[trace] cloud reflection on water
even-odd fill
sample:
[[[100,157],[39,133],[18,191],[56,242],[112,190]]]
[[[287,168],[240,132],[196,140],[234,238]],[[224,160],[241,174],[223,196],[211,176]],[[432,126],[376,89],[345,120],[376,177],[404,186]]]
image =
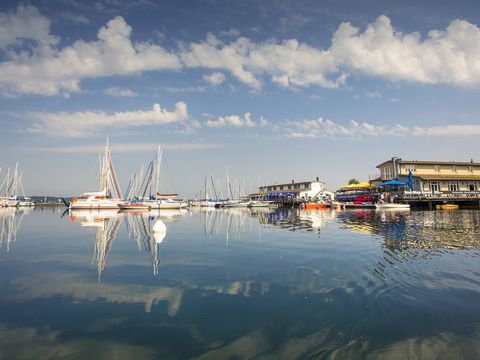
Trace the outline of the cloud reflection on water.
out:
[[[174,353],[180,343],[184,344],[185,357],[222,358],[231,357],[256,358],[315,357],[319,356],[379,358],[393,356],[411,356],[434,357],[444,353],[454,356],[476,353],[480,341],[477,321],[474,315],[479,309],[475,299],[480,291],[479,273],[468,267],[478,258],[479,213],[413,212],[404,213],[367,211],[255,211],[228,209],[181,213],[164,217],[168,230],[167,241],[156,241],[151,232],[151,225],[156,218],[153,214],[100,216],[93,214],[80,218],[80,224],[95,229],[94,242],[97,264],[104,272],[108,257],[109,277],[100,284],[79,269],[79,262],[73,267],[59,262],[39,267],[31,275],[24,272],[2,280],[6,292],[1,298],[2,303],[30,306],[31,312],[45,302],[59,302],[74,313],[84,306],[100,309],[99,317],[85,325],[82,335],[91,338],[99,334],[113,343],[118,333],[134,327],[138,333],[159,333],[157,341],[142,341],[134,334],[128,335],[131,345],[142,354]],[[146,277],[145,269],[129,258],[132,244],[150,254],[154,273],[157,264],[158,275]],[[42,319],[55,330],[49,341],[59,347],[65,330],[45,315]],[[159,244],[165,250],[162,262],[155,264]],[[49,258],[61,257],[63,249],[59,246]],[[143,307],[146,321],[135,310],[140,303]],[[109,349],[99,345],[97,350],[110,357]],[[463,334],[453,325],[461,321]],[[15,327],[10,326],[3,331],[15,333]],[[41,262],[40,256],[26,260]],[[120,226],[119,222],[125,222],[127,230]],[[26,327],[19,320],[18,329]],[[120,317],[115,309],[123,309]]]

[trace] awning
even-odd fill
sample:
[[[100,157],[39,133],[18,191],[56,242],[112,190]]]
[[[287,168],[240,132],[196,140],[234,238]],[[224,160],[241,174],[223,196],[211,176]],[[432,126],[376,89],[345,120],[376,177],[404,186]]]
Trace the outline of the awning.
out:
[[[340,189],[345,190],[353,190],[358,189],[374,187],[369,183],[367,182],[363,182],[356,184],[352,184],[344,186]]]
[[[407,184],[408,183],[397,180],[390,180],[379,184],[379,186],[406,186]]]

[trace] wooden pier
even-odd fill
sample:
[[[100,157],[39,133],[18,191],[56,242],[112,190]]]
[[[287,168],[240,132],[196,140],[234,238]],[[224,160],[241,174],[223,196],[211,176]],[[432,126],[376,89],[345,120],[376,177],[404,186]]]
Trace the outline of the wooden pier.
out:
[[[450,193],[430,193],[413,192],[409,193],[400,193],[395,196],[395,202],[403,203],[407,203],[411,205],[411,208],[418,208],[435,209],[436,205],[451,204],[459,205],[460,208],[479,209],[480,207],[480,192],[472,192],[464,193],[466,192]]]

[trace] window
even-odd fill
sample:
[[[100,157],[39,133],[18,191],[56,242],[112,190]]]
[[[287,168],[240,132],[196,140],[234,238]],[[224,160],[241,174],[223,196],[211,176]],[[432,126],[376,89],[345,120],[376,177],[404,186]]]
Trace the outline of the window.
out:
[[[457,173],[457,169],[456,165],[452,165],[452,173]]]
[[[288,185],[288,190],[291,190],[292,188],[292,186],[290,185]]]
[[[448,185],[448,190],[451,192],[457,192],[459,190],[458,183],[459,182],[449,182]]]
[[[476,192],[477,190],[477,183],[469,183],[468,186],[468,191]]]
[[[430,188],[432,192],[432,193],[437,192],[438,192],[440,191],[440,187],[438,182],[431,182],[430,184]]]
[[[440,173],[440,166],[438,165],[434,165],[434,169],[435,173]]]

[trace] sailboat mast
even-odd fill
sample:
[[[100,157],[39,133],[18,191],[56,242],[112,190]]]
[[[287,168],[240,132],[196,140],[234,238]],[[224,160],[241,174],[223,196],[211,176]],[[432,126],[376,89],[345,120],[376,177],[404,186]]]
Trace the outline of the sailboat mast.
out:
[[[10,183],[10,168],[8,168],[7,176],[6,187],[5,196],[8,197],[9,197]]]
[[[16,162],[15,171],[14,175],[13,184],[12,188],[13,196],[17,196],[18,190],[18,162]]]
[[[121,194],[121,190],[119,185],[114,167],[112,162],[110,150],[108,147],[108,137],[107,139],[107,144],[106,153],[108,161],[108,169],[109,174],[111,174],[113,184],[115,192],[115,197],[116,199],[120,198]]]
[[[228,166],[226,166],[227,179],[229,194],[230,192],[230,198],[233,198],[233,194],[230,182],[228,170]]]
[[[207,187],[207,176],[205,176],[204,187],[205,200],[208,200]]]
[[[210,175],[210,178],[213,190],[215,195],[215,199],[218,201],[219,200],[218,196],[214,183],[212,175]]]
[[[163,151],[161,148],[161,146],[158,146],[157,161],[157,167],[156,182],[156,186],[155,197],[159,196],[158,195],[159,189],[159,180],[160,172],[161,160]]]

